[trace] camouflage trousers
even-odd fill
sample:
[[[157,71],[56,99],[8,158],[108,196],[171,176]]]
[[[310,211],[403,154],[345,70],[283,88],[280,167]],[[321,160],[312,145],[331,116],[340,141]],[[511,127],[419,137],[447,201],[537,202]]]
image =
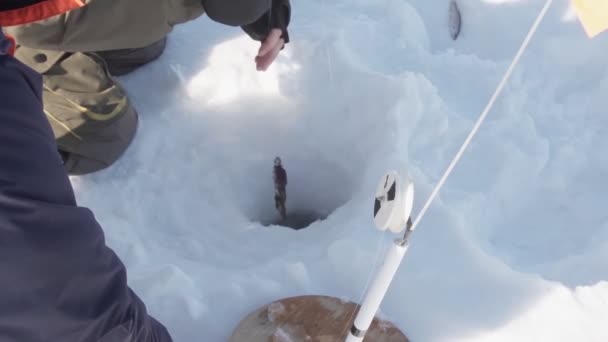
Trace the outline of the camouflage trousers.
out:
[[[68,52],[34,49],[19,45],[16,52],[16,57],[42,75],[44,84],[43,93],[44,111],[52,127],[60,153],[63,158],[66,170],[69,174],[78,175],[90,173],[106,168],[118,160],[130,144],[136,133],[138,121],[138,114],[131,104],[125,91],[113,77],[126,74],[159,57],[163,52],[166,42],[166,38],[143,48],[116,50],[97,52]]]

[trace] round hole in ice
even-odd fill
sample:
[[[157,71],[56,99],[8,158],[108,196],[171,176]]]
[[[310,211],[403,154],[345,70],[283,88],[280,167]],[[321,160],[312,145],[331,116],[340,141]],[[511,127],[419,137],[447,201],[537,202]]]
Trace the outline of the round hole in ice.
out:
[[[288,177],[286,209],[288,217],[282,221],[274,202],[274,189],[272,183],[272,176],[271,165],[268,172],[268,182],[264,182],[251,193],[257,198],[255,206],[249,206],[245,212],[249,217],[251,221],[258,222],[265,226],[282,226],[298,230],[309,227],[312,223],[326,219],[333,212],[345,203],[352,197],[353,189],[353,175],[340,166],[327,161],[302,159],[285,157],[283,161]]]
[[[296,210],[289,212],[285,220],[276,215],[273,220],[267,221],[262,220],[259,222],[265,226],[271,226],[271,225],[287,227],[296,230],[307,228],[309,226],[314,222],[326,219],[328,217],[323,213],[316,212],[312,211],[300,210]]]

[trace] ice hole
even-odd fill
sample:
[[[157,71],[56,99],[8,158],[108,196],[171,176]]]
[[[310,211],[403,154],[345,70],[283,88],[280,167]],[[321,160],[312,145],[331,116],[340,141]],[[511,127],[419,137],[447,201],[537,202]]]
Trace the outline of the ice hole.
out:
[[[353,187],[352,175],[341,167],[332,163],[318,160],[294,160],[287,157],[282,160],[288,176],[286,209],[287,215],[286,219],[282,220],[274,202],[274,189],[271,182],[265,183],[264,187],[253,193],[257,199],[257,205],[250,209],[248,214],[251,221],[258,222],[265,226],[279,226],[291,228],[297,230],[306,228],[316,221],[324,220],[352,197]]]

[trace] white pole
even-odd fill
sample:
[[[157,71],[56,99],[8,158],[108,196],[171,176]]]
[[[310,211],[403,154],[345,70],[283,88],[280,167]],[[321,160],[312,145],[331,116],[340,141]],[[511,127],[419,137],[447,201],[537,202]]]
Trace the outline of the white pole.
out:
[[[391,283],[408,248],[408,244],[403,244],[404,240],[398,239],[392,244],[387,253],[382,267],[376,277],[365,297],[355,320],[346,339],[346,342],[361,342],[370,326]]]
[[[355,320],[347,337],[345,342],[362,342],[370,326],[381,303],[403,258],[408,247],[409,236],[418,225],[441,188],[462,156],[464,152],[474,137],[499,96],[543,19],[553,1],[554,0],[547,0],[536,19],[495,92],[475,124],[472,130],[429,197],[413,224],[409,221],[403,240],[396,240],[388,252],[381,270],[376,277],[372,285],[367,293]]]

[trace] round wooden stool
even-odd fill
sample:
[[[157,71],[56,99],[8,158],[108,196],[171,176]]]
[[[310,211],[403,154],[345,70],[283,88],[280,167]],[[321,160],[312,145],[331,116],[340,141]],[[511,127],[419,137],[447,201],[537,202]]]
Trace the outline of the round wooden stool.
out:
[[[352,324],[359,306],[351,302],[345,302],[337,298],[324,296],[299,296],[276,301],[257,310],[245,317],[236,328],[228,342],[343,342]],[[409,342],[408,338],[394,325],[390,322],[375,318],[363,342]]]

